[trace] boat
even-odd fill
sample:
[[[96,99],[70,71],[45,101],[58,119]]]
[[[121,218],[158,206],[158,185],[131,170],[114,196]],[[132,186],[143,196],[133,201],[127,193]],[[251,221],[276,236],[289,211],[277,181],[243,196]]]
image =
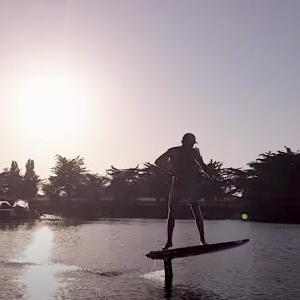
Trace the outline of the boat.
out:
[[[12,208],[9,202],[5,200],[1,200],[0,203],[0,220],[6,220],[10,219],[11,210]]]
[[[33,211],[29,209],[29,205],[27,201],[21,199],[17,199],[12,206],[8,201],[0,201],[0,220],[33,220],[38,219],[41,215],[37,210]]]

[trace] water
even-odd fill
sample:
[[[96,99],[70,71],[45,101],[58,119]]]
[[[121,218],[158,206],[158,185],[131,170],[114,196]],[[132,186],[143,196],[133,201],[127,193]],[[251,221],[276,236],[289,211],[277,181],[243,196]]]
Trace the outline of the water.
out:
[[[152,250],[159,250],[165,241],[165,220],[129,220],[107,220],[81,223],[61,221],[55,222],[38,221],[34,223],[20,224],[1,224],[0,229],[0,287],[0,299],[24,299],[37,300],[60,299],[189,299],[197,300],[246,299],[254,300],[259,299],[279,299],[298,300],[300,295],[300,258],[299,254],[300,238],[300,225],[266,224],[227,220],[221,221],[205,221],[207,242],[212,243],[249,238],[251,242],[241,247],[222,252],[173,260],[174,278],[172,288],[165,288],[163,264],[160,260],[156,262],[146,258],[145,254]],[[198,241],[198,235],[194,221],[177,221],[174,234],[174,245],[181,247],[195,245]]]

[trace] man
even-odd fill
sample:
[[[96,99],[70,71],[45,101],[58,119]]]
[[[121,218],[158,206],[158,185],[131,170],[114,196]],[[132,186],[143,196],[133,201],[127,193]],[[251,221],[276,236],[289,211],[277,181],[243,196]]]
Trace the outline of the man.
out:
[[[204,236],[204,228],[203,219],[199,205],[198,188],[199,168],[201,167],[204,172],[207,172],[207,167],[201,156],[198,148],[194,148],[194,144],[197,143],[194,134],[188,133],[182,137],[182,146],[170,148],[170,149],[159,157],[155,162],[156,165],[164,169],[169,170],[172,175],[172,184],[169,196],[169,200],[168,204],[169,208],[167,229],[168,235],[167,243],[163,248],[164,251],[173,246],[172,241],[172,237],[175,224],[175,218],[183,203],[189,204],[196,222],[200,237],[200,241],[204,246],[206,244]]]

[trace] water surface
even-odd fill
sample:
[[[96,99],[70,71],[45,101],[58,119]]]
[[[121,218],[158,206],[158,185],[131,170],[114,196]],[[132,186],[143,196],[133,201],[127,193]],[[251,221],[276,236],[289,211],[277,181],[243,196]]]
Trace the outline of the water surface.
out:
[[[249,244],[227,251],[173,260],[174,279],[172,287],[165,288],[163,263],[146,258],[145,254],[153,250],[159,250],[165,242],[166,235],[165,220],[115,220],[111,219],[93,222],[59,221],[54,222],[38,221],[34,223],[0,225],[0,250],[1,254],[0,299],[30,299],[34,300],[71,299],[198,299],[206,300],[233,299],[300,299],[300,272],[299,267],[300,225],[266,224],[227,220],[221,221],[205,221],[207,242],[212,243],[249,238]],[[177,221],[174,234],[174,246],[182,247],[196,245],[199,239],[196,227],[193,221]]]

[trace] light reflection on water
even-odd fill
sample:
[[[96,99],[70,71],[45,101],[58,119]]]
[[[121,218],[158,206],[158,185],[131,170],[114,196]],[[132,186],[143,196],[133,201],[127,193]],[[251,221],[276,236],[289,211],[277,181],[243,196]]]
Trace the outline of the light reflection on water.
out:
[[[17,281],[22,285],[25,291],[24,292],[23,298],[32,300],[51,299],[62,285],[56,278],[56,274],[59,269],[57,265],[52,264],[49,260],[53,244],[53,232],[48,226],[42,226],[32,233],[31,241],[20,256],[11,260],[11,262],[23,264],[26,264],[23,275],[20,276]]]
[[[49,227],[45,226],[40,227],[35,231],[32,234],[30,243],[27,246],[24,251],[20,256],[16,258],[11,260],[12,262],[25,263],[29,263],[38,264],[47,263],[51,252],[53,237],[53,233]]]

